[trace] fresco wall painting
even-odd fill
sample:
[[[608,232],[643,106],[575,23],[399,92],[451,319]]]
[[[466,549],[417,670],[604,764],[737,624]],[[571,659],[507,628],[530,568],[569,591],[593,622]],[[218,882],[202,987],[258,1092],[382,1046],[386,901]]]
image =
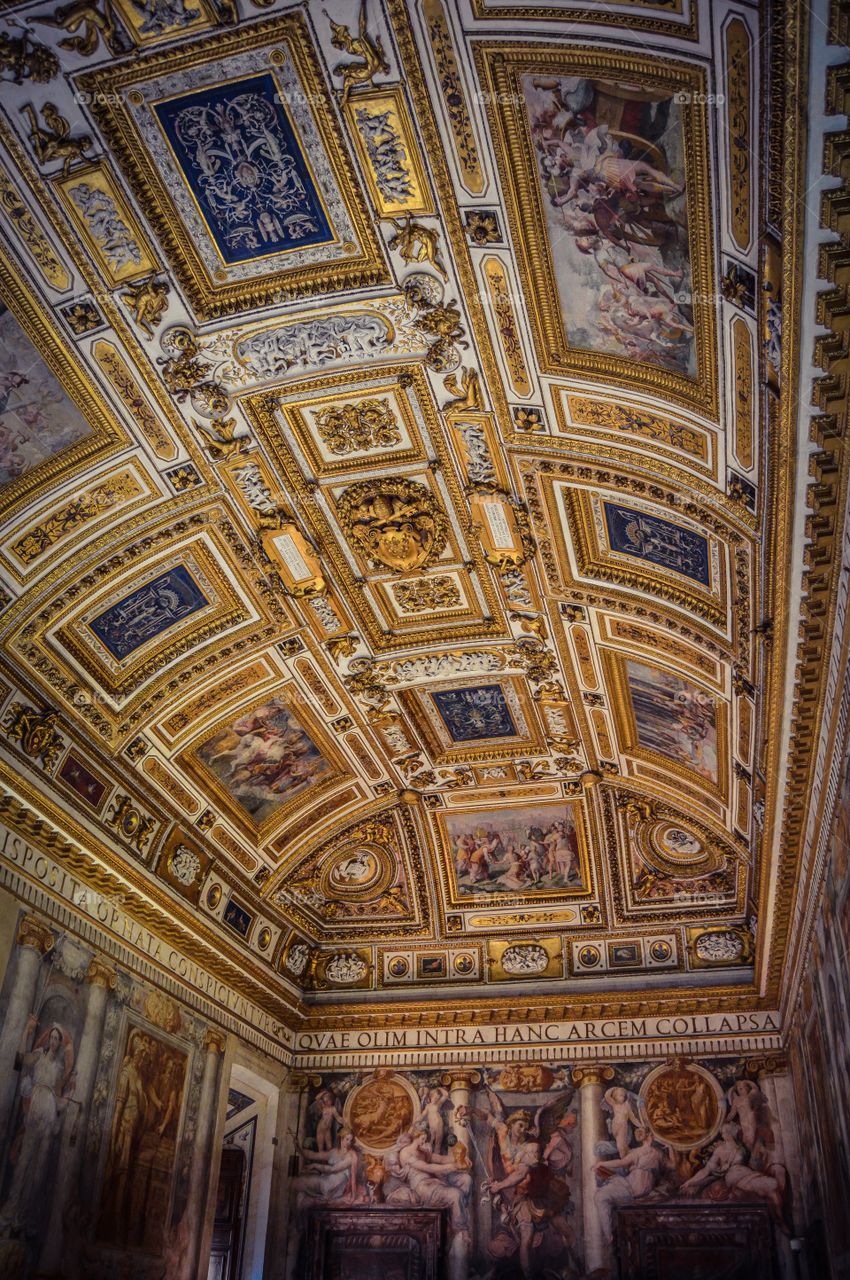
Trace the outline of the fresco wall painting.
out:
[[[447,1273],[451,1280],[565,1280],[613,1275],[612,1241],[619,1208],[641,1206],[649,1212],[674,1204],[699,1208],[761,1205],[767,1212],[781,1253],[791,1263],[785,1239],[793,1230],[794,1127],[779,1115],[773,1065],[735,1059],[694,1061],[678,1058],[663,1062],[571,1067],[564,1062],[527,1060],[490,1067],[434,1066],[430,1069],[322,1074],[303,1101],[298,1136],[298,1170],[291,1183],[292,1226],[287,1277],[298,1277],[310,1211],[331,1205],[444,1210],[449,1236]]]
[[[193,1163],[205,1159],[214,1117],[199,1114],[207,1026],[176,1001],[33,916],[22,913],[0,997],[0,1273],[5,1276],[60,1275],[67,1280],[114,1280],[118,1267],[138,1280],[159,1280],[173,1265],[173,1251],[195,1248],[185,1233],[190,1205]]]
[[[214,730],[188,755],[186,764],[205,778],[207,787],[212,784],[231,810],[241,814],[254,830],[280,814],[284,806],[311,788],[332,781],[338,771],[323,747],[317,744],[315,731],[306,727],[292,710],[285,694],[279,694],[259,703],[246,713]]]
[[[91,428],[32,345],[12,313],[0,303],[0,486],[20,477],[42,462],[53,457],[68,446],[90,435]]]
[[[693,300],[712,279],[708,243],[695,211],[707,178],[705,120],[697,102],[706,100],[699,72],[679,64],[650,65],[636,58],[600,58],[597,52],[500,45],[478,50],[479,71],[489,90],[488,103],[502,179],[518,244],[526,298],[537,333],[538,358],[545,371],[556,374],[565,368],[604,371],[609,378],[625,381],[627,361],[633,386],[635,377],[693,399],[695,387],[716,402],[714,338]]]
[[[727,710],[717,694],[666,668],[605,651],[603,657],[615,699],[618,738],[622,750],[648,762],[667,764],[687,779],[720,794],[727,790],[728,748]]]
[[[791,1033],[790,1053],[804,1138],[802,1146],[807,1177],[804,1192],[808,1223],[807,1246],[824,1276],[844,1280],[850,1275],[850,1217],[845,1211],[850,1199],[850,979],[850,766],[848,762],[833,819],[827,868],[811,957],[806,969]]]

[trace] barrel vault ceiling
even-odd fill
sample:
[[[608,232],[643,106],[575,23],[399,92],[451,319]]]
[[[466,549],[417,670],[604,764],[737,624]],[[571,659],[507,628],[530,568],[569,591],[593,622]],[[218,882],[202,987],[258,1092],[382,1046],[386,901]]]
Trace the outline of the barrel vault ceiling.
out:
[[[339,0],[295,6],[244,0],[44,0],[5,8],[0,36],[0,209],[4,259],[0,435],[4,821],[78,851],[75,875],[106,869],[158,919],[291,1020],[446,1015],[474,1004],[485,1018],[510,1008],[776,1007],[796,872],[776,779],[795,692],[785,655],[796,636],[801,567],[793,558],[795,426],[781,402],[783,285],[776,94],[758,6],[702,0],[516,6],[501,0]]]

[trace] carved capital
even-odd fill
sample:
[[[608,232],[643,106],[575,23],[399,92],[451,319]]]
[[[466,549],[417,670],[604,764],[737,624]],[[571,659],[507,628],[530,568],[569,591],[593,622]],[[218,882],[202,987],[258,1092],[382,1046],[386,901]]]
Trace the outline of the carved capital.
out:
[[[442,1084],[451,1090],[463,1088],[470,1091],[481,1083],[481,1073],[477,1070],[468,1068],[459,1067],[448,1069],[441,1077]]]
[[[750,1058],[746,1059],[745,1070],[746,1076],[753,1079],[775,1075],[786,1074],[788,1070],[788,1060],[781,1053]]]
[[[101,986],[109,990],[114,989],[117,981],[117,975],[113,967],[102,957],[94,956],[89,964],[85,980],[93,986]]]
[[[205,1034],[204,1041],[204,1047],[208,1054],[216,1053],[219,1054],[224,1054],[226,1043],[226,1034],[218,1029],[208,1028]]]
[[[54,936],[52,930],[42,921],[31,914],[23,917],[19,923],[16,935],[16,943],[22,947],[31,947],[44,955],[51,950],[54,944]]]
[[[575,1086],[580,1087],[594,1085],[599,1085],[610,1082],[614,1077],[614,1070],[610,1066],[594,1065],[579,1066],[572,1069],[572,1079]]]
[[[314,1074],[310,1074],[299,1071],[294,1071],[289,1076],[286,1083],[287,1090],[291,1092],[300,1092],[309,1087],[318,1088],[321,1083],[321,1077]]]

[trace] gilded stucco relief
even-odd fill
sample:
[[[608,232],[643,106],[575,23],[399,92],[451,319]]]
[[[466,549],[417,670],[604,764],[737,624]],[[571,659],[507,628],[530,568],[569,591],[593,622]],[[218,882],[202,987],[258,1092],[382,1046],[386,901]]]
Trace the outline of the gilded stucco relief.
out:
[[[288,9],[196,3],[176,7],[122,4],[39,16],[32,43],[0,49],[8,89],[0,141],[0,214],[5,230],[0,501],[9,518],[0,540],[4,673],[0,744],[20,802],[57,813],[70,804],[101,857],[130,865],[160,902],[251,959],[299,1020],[345,997],[366,1016],[365,992],[478,991],[493,1010],[504,982],[534,1001],[563,996],[568,983],[637,1005],[636,974],[659,1001],[679,1005],[705,976],[756,1001],[755,969],[775,995],[779,960],[764,913],[788,914],[791,894],[768,891],[782,856],[761,838],[781,821],[765,767],[793,692],[776,661],[798,626],[790,586],[791,496],[780,464],[794,449],[780,372],[796,330],[786,311],[798,304],[799,235],[758,247],[762,194],[741,154],[761,164],[757,13],[729,11],[714,54],[696,36],[712,26],[707,4],[628,3],[616,31],[604,10],[475,1],[460,13],[436,0]]]

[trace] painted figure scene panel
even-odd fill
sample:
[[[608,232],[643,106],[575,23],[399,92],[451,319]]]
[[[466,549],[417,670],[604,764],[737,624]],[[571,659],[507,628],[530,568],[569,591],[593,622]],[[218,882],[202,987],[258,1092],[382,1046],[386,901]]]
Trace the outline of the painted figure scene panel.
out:
[[[693,377],[696,368],[685,189],[685,162],[681,111],[673,93],[586,77],[530,74],[522,78],[528,125],[534,149],[564,327],[571,347],[646,362]]]
[[[9,483],[72,444],[91,434],[90,427],[25,335],[12,313],[0,304],[0,486]]]
[[[718,782],[718,737],[716,703],[713,696],[680,677],[664,670],[630,660],[625,663],[639,746],[654,751],[696,771],[702,777],[714,783]]]
[[[330,774],[332,766],[282,701],[273,698],[221,730],[200,749],[199,757],[233,799],[260,824],[284,801],[291,799]]]
[[[529,807],[475,812],[446,816],[445,821],[459,894],[472,895],[580,889],[583,885],[578,832],[572,807],[565,805],[561,807]]]

